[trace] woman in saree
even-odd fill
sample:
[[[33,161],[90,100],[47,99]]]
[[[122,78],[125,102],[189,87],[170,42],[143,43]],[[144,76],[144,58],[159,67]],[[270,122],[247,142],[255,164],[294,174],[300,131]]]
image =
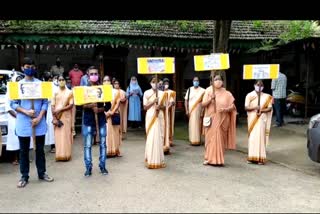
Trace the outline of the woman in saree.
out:
[[[202,122],[203,114],[203,108],[201,104],[205,91],[205,89],[199,86],[199,78],[194,76],[193,81],[193,86],[188,89],[184,99],[185,99],[185,112],[189,119],[188,129],[189,137],[189,141],[191,145],[195,146],[199,146],[201,143]]]
[[[73,97],[73,92],[66,87],[66,81],[62,75],[58,77],[59,87],[54,95],[51,108],[52,108],[54,131],[56,153],[56,161],[69,161],[71,158],[73,140],[72,129],[72,119]]]
[[[146,110],[145,122],[146,132],[145,162],[146,167],[150,169],[154,169],[161,168],[165,167],[163,146],[164,138],[164,133],[160,133],[164,130],[161,128],[161,124],[164,124],[164,111],[166,107],[166,93],[157,89],[157,78],[152,78],[150,82],[152,88],[144,92],[143,101],[144,110]]]
[[[247,111],[248,121],[248,154],[247,163],[257,163],[263,165],[266,161],[266,144],[268,146],[270,129],[272,117],[272,96],[268,94],[262,92],[264,85],[261,80],[257,80],[254,86],[255,90],[247,94],[245,101],[245,110]],[[260,98],[258,97],[260,93]]]
[[[119,82],[118,80],[114,80],[113,91],[112,89],[113,94],[110,109],[106,109],[105,113],[107,121],[107,157],[120,157],[120,146],[122,139],[121,140],[122,135],[121,134],[120,121],[119,119],[119,124],[113,124],[112,119],[113,116],[117,116],[120,117],[120,95]],[[111,84],[109,76],[105,76],[103,80],[103,84]]]
[[[205,141],[205,158],[204,165],[223,166],[224,164],[224,153],[225,149],[235,149],[236,145],[235,141],[236,133],[236,108],[234,104],[234,98],[232,94],[223,87],[223,81],[221,75],[215,75],[213,78],[213,85],[206,89],[202,103],[202,105],[205,109],[205,113],[203,123],[204,127]]]

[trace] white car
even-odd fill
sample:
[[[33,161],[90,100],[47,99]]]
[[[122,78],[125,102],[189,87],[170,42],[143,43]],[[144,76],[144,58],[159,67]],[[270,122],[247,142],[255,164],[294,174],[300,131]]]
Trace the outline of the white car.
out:
[[[6,102],[7,82],[14,78],[18,76],[22,76],[23,77],[25,76],[24,73],[18,71],[10,70],[0,70],[0,126],[2,134],[2,145],[6,145],[7,140],[8,128],[8,112],[5,111]],[[4,151],[3,149],[2,153]]]

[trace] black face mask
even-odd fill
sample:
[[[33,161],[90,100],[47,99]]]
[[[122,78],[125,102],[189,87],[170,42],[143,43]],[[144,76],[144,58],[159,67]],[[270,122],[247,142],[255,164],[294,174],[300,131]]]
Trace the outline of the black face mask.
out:
[[[59,68],[61,64],[61,62],[56,62],[56,64]]]

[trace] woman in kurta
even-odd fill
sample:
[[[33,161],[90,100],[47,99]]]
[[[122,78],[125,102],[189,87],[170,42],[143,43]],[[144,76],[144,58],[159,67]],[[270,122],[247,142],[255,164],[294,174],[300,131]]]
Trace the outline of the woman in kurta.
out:
[[[105,112],[106,117],[107,121],[107,155],[108,157],[112,157],[121,156],[120,153],[120,147],[122,139],[121,138],[121,130],[120,125],[121,123],[117,125],[112,124],[112,116],[115,114],[120,114],[120,91],[119,82],[120,81],[116,80],[114,82],[113,95],[110,109]],[[105,76],[103,84],[110,84],[110,78],[109,76]],[[120,117],[120,122],[121,120],[121,115]]]
[[[121,125],[120,123],[121,129],[121,135],[123,140],[126,136],[127,128],[127,122],[128,116],[127,118],[128,105],[128,101],[126,96],[126,92],[124,90],[120,89],[120,117]]]
[[[146,132],[145,162],[146,167],[150,169],[154,169],[161,168],[165,167],[163,145],[163,135],[161,132],[161,121],[164,120],[164,115],[163,111],[165,110],[166,104],[166,93],[161,91],[157,90],[157,82],[156,78],[152,78],[150,82],[152,88],[144,92],[143,100],[144,110],[146,110],[145,122]]]
[[[131,125],[132,128],[136,128],[140,125],[141,119],[141,103],[140,98],[141,98],[143,94],[141,89],[139,85],[138,84],[137,78],[134,76],[132,76],[131,79],[130,84],[126,91],[126,94],[129,101],[129,110],[128,121],[130,121]]]
[[[202,124],[203,112],[203,108],[201,104],[202,102],[203,96],[205,92],[205,89],[199,86],[199,78],[194,76],[193,81],[193,87],[190,87],[187,91],[187,92],[185,96],[185,112],[189,119],[188,129],[189,137],[189,141],[191,145],[197,146],[201,144]]]
[[[255,90],[251,92],[246,96],[245,103],[245,110],[247,111],[248,119],[248,157],[247,159],[248,163],[253,163],[264,164],[266,161],[266,145],[268,145],[269,137],[272,115],[272,96],[268,94],[262,92],[264,86],[262,80],[257,80],[254,86]],[[260,106],[259,103],[259,94],[260,92]]]
[[[211,123],[206,122],[207,126],[204,126],[205,140],[205,160],[203,164],[205,165],[224,166],[224,149],[235,149],[236,125],[236,108],[234,104],[234,98],[230,92],[223,88],[223,81],[221,75],[217,75],[213,78],[214,86],[207,87],[203,98],[202,105],[205,109],[204,121],[210,117]]]
[[[71,158],[73,140],[72,131],[72,119],[73,97],[73,92],[66,87],[66,82],[63,76],[59,76],[58,79],[59,83],[59,87],[53,97],[52,102],[52,112],[53,116],[54,132],[56,152],[56,161],[69,161]]]

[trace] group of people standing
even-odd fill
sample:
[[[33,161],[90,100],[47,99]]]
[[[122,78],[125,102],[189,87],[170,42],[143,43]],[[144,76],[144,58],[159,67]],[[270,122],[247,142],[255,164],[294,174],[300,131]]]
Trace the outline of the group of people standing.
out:
[[[121,156],[120,146],[127,131],[127,118],[133,127],[138,127],[141,120],[141,97],[145,114],[146,147],[145,145],[145,164],[148,169],[165,168],[164,154],[170,154],[170,148],[173,144],[176,98],[176,92],[170,89],[170,79],[164,78],[159,86],[159,78],[153,77],[149,80],[151,88],[143,93],[135,76],[131,77],[130,84],[126,91],[122,90],[118,80],[109,76],[100,77],[97,67],[92,66],[87,69],[86,75],[77,75],[77,81],[73,81],[73,85],[87,86],[112,85],[112,101],[104,103],[92,103],[83,105],[82,120],[82,130],[84,154],[85,176],[92,176],[92,146],[95,137],[99,143],[99,162],[98,166],[102,175],[107,175],[106,161],[107,157],[114,157]],[[73,139],[75,110],[73,92],[66,85],[66,78],[62,75],[58,75],[54,81],[59,83],[55,90],[49,105],[47,99],[29,100],[11,100],[7,106],[9,112],[14,119],[15,124],[9,124],[18,139],[20,150],[20,171],[22,175],[17,187],[26,187],[29,177],[29,149],[32,148],[30,143],[33,135],[35,136],[35,144],[36,164],[38,172],[38,178],[51,183],[54,179],[46,174],[44,146],[51,125],[53,129],[56,158],[57,161],[67,161],[71,159]],[[224,166],[224,149],[236,149],[236,120],[237,112],[233,95],[223,87],[223,80],[221,75],[211,76],[211,85],[205,89],[200,86],[200,81],[198,77],[193,77],[193,86],[188,88],[185,98],[185,112],[189,119],[189,140],[191,145],[201,145],[201,135],[205,140],[205,146],[204,165]],[[248,123],[249,147],[248,162],[264,164],[266,160],[266,151],[265,147],[268,142],[272,113],[272,96],[263,92],[263,82],[259,80],[254,83],[254,90],[247,95],[245,101],[245,108],[248,114]],[[33,62],[30,58],[26,58],[23,65],[23,70],[26,76],[22,79],[12,80],[23,82],[40,82],[34,76],[36,71],[33,67]],[[34,135],[32,129],[36,129]]]

